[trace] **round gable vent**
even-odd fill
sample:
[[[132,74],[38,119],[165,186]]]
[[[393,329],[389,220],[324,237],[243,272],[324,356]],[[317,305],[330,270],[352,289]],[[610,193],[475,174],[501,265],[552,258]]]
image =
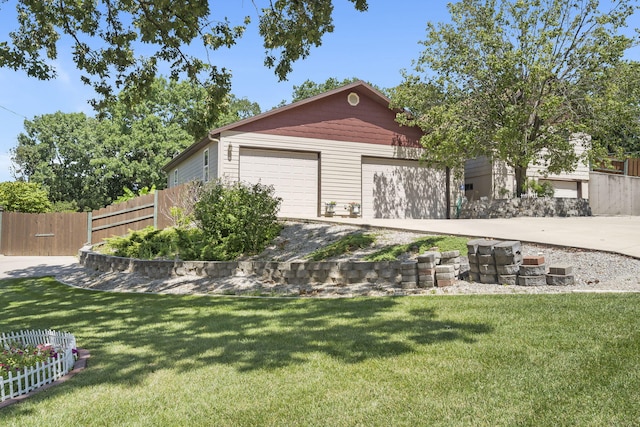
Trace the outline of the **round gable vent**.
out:
[[[348,102],[351,106],[357,106],[359,103],[360,99],[358,94],[354,92],[350,92],[347,98]]]

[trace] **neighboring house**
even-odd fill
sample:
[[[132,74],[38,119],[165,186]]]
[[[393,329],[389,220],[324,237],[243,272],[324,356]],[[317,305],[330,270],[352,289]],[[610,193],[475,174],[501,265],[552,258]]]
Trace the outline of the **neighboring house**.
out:
[[[420,131],[414,128],[402,127],[395,122],[396,111],[389,109],[389,99],[371,86],[360,81],[211,131],[208,136],[188,148],[173,159],[163,169],[169,174],[169,187],[193,180],[207,181],[216,179],[273,185],[277,196],[283,198],[280,216],[315,217],[325,215],[327,203],[335,202],[335,215],[349,215],[348,204],[360,204],[361,216],[367,218],[446,218],[449,204],[445,171],[424,167],[418,160],[423,150],[419,145]]]
[[[465,162],[465,195],[468,200],[477,200],[484,196],[490,199],[501,199],[510,198],[515,195],[515,175],[512,168],[510,168],[502,161],[491,162],[487,157],[480,157]],[[527,179],[542,182],[547,181],[554,187],[554,197],[561,198],[569,198],[588,199],[588,189],[590,169],[587,161],[580,162],[575,171],[569,173],[545,175],[543,167],[538,165],[530,165],[527,171]],[[576,154],[582,155],[585,150],[584,138],[588,137],[577,135],[572,140]]]

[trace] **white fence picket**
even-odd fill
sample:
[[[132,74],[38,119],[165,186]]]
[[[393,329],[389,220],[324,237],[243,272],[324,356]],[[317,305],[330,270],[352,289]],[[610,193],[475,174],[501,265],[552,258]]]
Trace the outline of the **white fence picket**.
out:
[[[55,359],[49,358],[44,362],[37,362],[35,367],[27,367],[16,373],[9,370],[7,378],[0,377],[0,402],[9,399],[25,394],[39,387],[52,382],[65,375],[73,368],[75,362],[74,351],[76,347],[76,340],[72,334],[50,330],[40,331],[33,330],[25,331],[4,333],[0,334],[0,348],[4,349],[4,347],[16,342],[25,345],[51,344],[59,356]]]

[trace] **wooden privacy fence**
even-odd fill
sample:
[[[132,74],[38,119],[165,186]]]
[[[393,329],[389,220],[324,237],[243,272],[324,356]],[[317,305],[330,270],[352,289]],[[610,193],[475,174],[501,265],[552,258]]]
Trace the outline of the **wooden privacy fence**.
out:
[[[80,248],[86,244],[95,244],[108,237],[124,235],[131,230],[139,230],[149,226],[164,228],[173,224],[170,212],[171,206],[180,206],[185,203],[183,198],[188,196],[189,183],[179,186],[138,197],[124,203],[116,204],[91,212],[79,213],[55,213],[35,214],[15,212],[0,212],[0,254],[12,256],[36,256],[77,255]]]
[[[634,177],[640,177],[640,158],[629,158],[624,160],[618,159],[611,159],[611,167],[605,167],[604,164],[597,165],[593,167],[593,172],[607,173],[612,174],[629,176]]]

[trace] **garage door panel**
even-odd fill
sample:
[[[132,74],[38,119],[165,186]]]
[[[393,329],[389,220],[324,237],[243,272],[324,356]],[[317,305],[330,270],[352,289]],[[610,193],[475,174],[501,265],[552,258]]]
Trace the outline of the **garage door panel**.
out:
[[[379,159],[363,158],[362,167],[363,202],[362,211],[364,217],[377,218],[441,218],[446,217],[446,198],[444,186],[444,172],[421,166],[418,161],[390,159]]]
[[[283,199],[279,215],[284,216],[317,216],[318,192],[318,153],[298,152],[279,150],[266,150],[241,148],[240,153],[240,169],[239,173],[241,181],[251,183],[260,183],[273,186],[275,190],[275,195]]]

